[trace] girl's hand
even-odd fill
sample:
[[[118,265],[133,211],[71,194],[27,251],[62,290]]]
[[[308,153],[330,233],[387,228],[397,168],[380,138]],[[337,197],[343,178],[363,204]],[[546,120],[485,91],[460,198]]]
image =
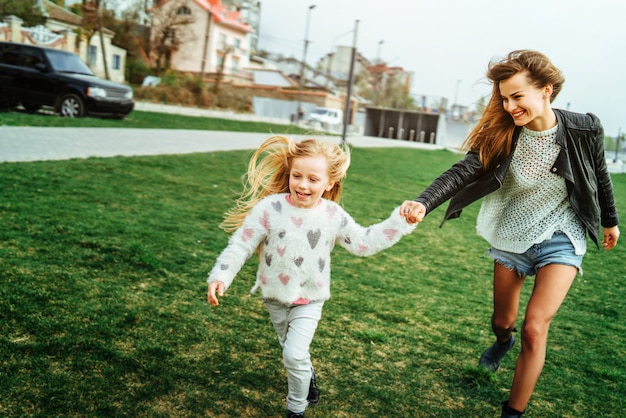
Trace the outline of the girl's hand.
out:
[[[603,228],[603,238],[602,245],[605,250],[610,250],[616,245],[619,238],[620,232],[617,225],[609,228]]]
[[[224,294],[224,282],[215,281],[208,284],[208,295],[207,300],[211,305],[216,306],[220,304],[215,294],[217,290],[218,296],[222,297]]]
[[[426,207],[422,204],[418,202],[412,201],[404,201],[400,208],[400,215],[405,218],[408,223],[411,224],[418,223],[422,221],[426,214]]]

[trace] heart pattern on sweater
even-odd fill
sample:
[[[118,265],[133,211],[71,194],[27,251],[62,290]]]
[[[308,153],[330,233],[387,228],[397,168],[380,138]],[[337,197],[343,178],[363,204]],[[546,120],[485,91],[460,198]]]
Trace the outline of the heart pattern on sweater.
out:
[[[324,269],[325,265],[325,260],[322,258],[321,257],[318,261],[318,265],[320,273],[322,273]]]
[[[303,218],[298,218],[292,217],[291,219],[294,224],[297,228],[299,228],[301,227],[303,222]]]
[[[396,235],[398,232],[398,230],[394,229],[384,229],[383,232],[385,236],[386,236],[388,240],[392,240]]]
[[[266,211],[264,211],[262,216],[259,221],[262,226],[267,230],[270,230],[269,215],[270,214]]]
[[[282,207],[281,203],[278,201],[271,203],[272,207],[279,213],[281,213]]]
[[[286,247],[277,247],[277,251],[278,253],[281,257],[284,256],[284,255],[286,251]]]
[[[253,237],[254,233],[254,229],[245,227],[243,230],[242,238],[244,242],[246,242],[250,240]]]
[[[348,223],[348,218],[344,216],[342,216],[341,224],[340,224],[342,228],[346,226]]]
[[[286,286],[289,282],[290,280],[290,276],[286,274],[282,273],[280,273],[279,276],[279,280],[280,280],[282,284]]]
[[[266,254],[265,257],[265,263],[268,265],[266,266],[271,266],[272,259],[272,255],[270,254]]]
[[[319,241],[319,239],[321,235],[321,231],[319,229],[314,232],[315,231],[309,231],[307,234],[307,238],[309,243],[311,247],[311,249],[314,249],[317,245]]]
[[[304,260],[304,258],[303,257],[299,257],[295,259],[294,260],[294,264],[295,262],[296,266],[300,267],[302,264]]]
[[[286,233],[286,231],[280,231],[278,235],[279,237],[279,238],[283,239],[285,237]]]
[[[262,275],[260,278],[261,281],[263,285],[267,285],[268,280],[267,277]]]
[[[220,264],[220,268],[223,272],[224,271],[229,269],[229,265],[227,264]]]
[[[336,212],[337,211],[337,207],[333,205],[328,205],[326,208],[326,210],[330,218],[332,218]]]

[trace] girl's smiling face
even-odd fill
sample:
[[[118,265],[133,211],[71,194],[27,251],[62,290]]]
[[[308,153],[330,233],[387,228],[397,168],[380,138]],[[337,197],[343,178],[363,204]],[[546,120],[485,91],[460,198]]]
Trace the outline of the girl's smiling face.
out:
[[[552,86],[550,85],[540,88],[530,84],[526,72],[520,72],[509,78],[500,82],[499,86],[504,109],[510,114],[516,126],[524,126],[534,131],[543,131],[552,128],[556,122],[555,117],[550,105],[550,98],[552,91]]]
[[[328,164],[325,156],[320,155],[308,157],[300,157],[292,159],[292,164],[289,176],[289,189],[292,204],[300,208],[311,208],[316,206],[325,191],[331,190],[334,186],[336,182],[331,182],[328,173]]]

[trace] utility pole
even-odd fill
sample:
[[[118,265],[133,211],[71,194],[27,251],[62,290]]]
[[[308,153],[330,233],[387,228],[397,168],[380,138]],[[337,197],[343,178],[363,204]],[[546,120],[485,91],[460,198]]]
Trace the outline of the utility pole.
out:
[[[211,12],[207,10],[207,18],[205,30],[203,48],[203,52],[201,64],[201,72],[200,79],[204,82],[204,78],[206,69],[207,56],[209,47],[209,42],[211,26],[212,16]]]
[[[110,81],[109,71],[107,61],[107,53],[105,49],[105,45],[102,27],[102,11],[104,4],[104,0],[96,0],[96,9],[97,17],[98,31],[102,53],[103,63],[105,74],[105,78]]]
[[[309,41],[308,39],[310,18],[311,10],[316,7],[315,3],[308,8],[307,14],[304,45],[303,56],[300,67],[299,82],[299,86],[297,106],[294,120],[296,121],[296,125],[299,125],[301,115],[300,109],[301,109],[304,72],[306,58]]]
[[[380,57],[380,50],[381,46],[384,42],[384,40],[380,40],[378,43],[377,54],[376,67],[376,88],[375,105],[378,106],[379,104],[379,100],[382,81],[382,73],[383,69]]]
[[[342,143],[345,147],[347,144],[346,138],[347,130],[348,126],[350,122],[351,102],[352,87],[354,75],[354,69],[356,53],[356,49],[357,39],[359,20],[355,20],[355,25],[351,58],[351,62],[350,66],[348,82],[344,116],[344,120],[342,136]]]

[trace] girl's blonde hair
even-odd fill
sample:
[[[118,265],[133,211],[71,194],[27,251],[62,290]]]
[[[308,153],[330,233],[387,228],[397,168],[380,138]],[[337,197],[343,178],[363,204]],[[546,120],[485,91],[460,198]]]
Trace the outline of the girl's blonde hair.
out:
[[[511,116],[504,108],[499,86],[500,82],[506,80],[519,73],[525,73],[530,84],[540,89],[551,84],[553,88],[550,103],[554,100],[560,92],[565,79],[560,70],[542,53],[530,50],[517,50],[509,53],[506,58],[497,61],[493,61],[489,64],[486,76],[493,84],[492,93],[490,98],[477,125],[473,128],[463,145],[464,149],[478,151],[483,167],[489,168],[511,152],[513,135],[515,125]]]
[[[244,181],[244,188],[233,208],[226,212],[225,218],[220,227],[228,232],[232,232],[241,226],[246,216],[255,205],[269,195],[289,192],[289,177],[293,159],[303,157],[313,157],[321,155],[326,158],[328,165],[328,174],[330,182],[334,182],[333,188],[323,193],[322,198],[338,202],[342,191],[342,181],[345,177],[350,163],[350,156],[349,149],[330,142],[325,142],[314,139],[307,139],[297,142],[282,136],[272,136],[263,142],[251,158]]]

